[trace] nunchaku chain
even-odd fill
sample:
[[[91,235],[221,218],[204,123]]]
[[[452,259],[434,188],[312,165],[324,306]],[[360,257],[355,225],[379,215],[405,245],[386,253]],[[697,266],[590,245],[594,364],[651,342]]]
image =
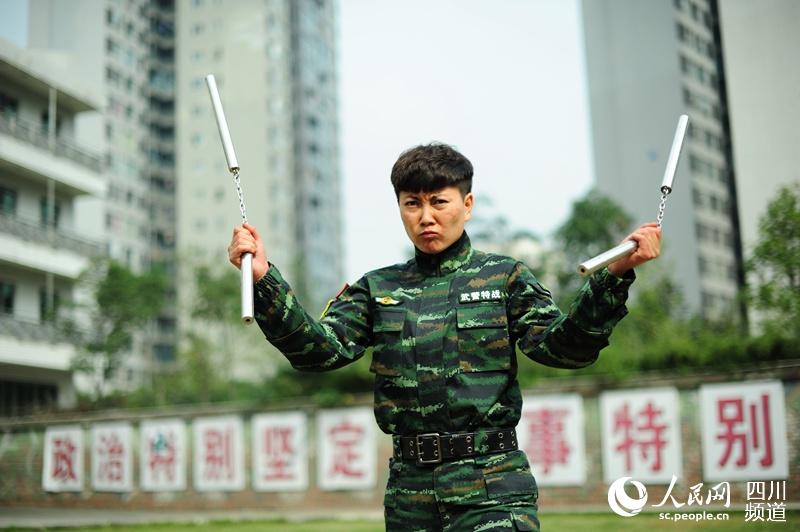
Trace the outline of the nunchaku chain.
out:
[[[239,171],[238,169],[234,169],[232,172],[233,175],[239,202],[240,211],[243,223],[243,224],[247,223],[246,209],[243,196],[243,192],[241,186]]]
[[[672,185],[675,175],[689,120],[688,115],[681,115],[679,119],[672,145],[667,161],[663,180],[660,189],[661,195],[658,208],[657,221],[658,228],[662,227],[667,198],[672,191]],[[619,245],[585,261],[578,265],[578,272],[583,276],[587,276],[616,261],[633,253],[638,247],[637,241],[627,240]]]
[[[657,222],[659,228],[661,228],[664,215],[667,198],[669,191],[666,187],[662,187],[661,196],[659,205],[658,209]]]

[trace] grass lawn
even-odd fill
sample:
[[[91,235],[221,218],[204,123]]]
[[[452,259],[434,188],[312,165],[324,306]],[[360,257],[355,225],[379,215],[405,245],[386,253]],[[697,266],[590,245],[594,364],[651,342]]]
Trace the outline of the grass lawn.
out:
[[[728,521],[704,521],[696,522],[685,520],[676,521],[660,520],[658,514],[646,514],[628,518],[605,514],[555,514],[542,516],[542,525],[545,532],[579,531],[606,532],[645,531],[650,532],[669,531],[676,532],[691,531],[752,532],[765,530],[786,531],[800,531],[800,511],[786,512],[786,523],[745,522],[745,514],[740,512],[730,512]],[[227,522],[216,521],[204,524],[178,524],[94,527],[88,528],[49,528],[45,530],[84,530],[94,532],[198,532],[202,531],[227,532],[276,532],[281,531],[304,532],[378,532],[384,530],[382,522],[370,521],[308,521],[300,523],[293,523],[282,521]]]

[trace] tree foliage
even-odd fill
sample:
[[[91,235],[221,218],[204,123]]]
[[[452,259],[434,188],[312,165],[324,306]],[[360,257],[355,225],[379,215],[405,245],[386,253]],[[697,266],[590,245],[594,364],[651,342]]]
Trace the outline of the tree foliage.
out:
[[[554,245],[561,251],[569,269],[559,271],[557,275],[558,287],[558,304],[564,308],[574,297],[583,280],[576,275],[574,268],[581,262],[617,245],[631,229],[632,217],[611,199],[592,189],[582,198],[573,203],[570,215],[554,234]]]
[[[207,321],[222,323],[238,323],[240,307],[240,278],[236,271],[229,267],[217,273],[213,272],[209,266],[201,265],[194,269],[194,277],[196,292],[193,301],[192,317]]]
[[[774,333],[800,339],[800,182],[791,186],[783,187],[768,205],[766,212],[759,221],[759,240],[747,264],[747,270],[752,274],[753,284],[749,299],[755,308],[761,311],[767,319],[765,325]]]
[[[75,302],[71,313],[60,320],[60,327],[67,333],[78,348],[78,352],[72,363],[73,369],[88,376],[93,383],[95,395],[99,399],[106,393],[107,384],[116,375],[131,347],[134,332],[157,314],[163,305],[166,286],[166,280],[161,273],[155,272],[136,274],[118,262],[106,259],[98,259],[81,275],[78,282],[79,292],[84,298]]]

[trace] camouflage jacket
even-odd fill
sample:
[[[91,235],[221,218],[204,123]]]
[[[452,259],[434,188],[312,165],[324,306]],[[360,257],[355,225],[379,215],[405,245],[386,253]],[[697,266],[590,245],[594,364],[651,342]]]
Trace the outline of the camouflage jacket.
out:
[[[339,368],[360,359],[369,350],[373,351],[370,369],[375,375],[375,418],[385,433],[407,435],[428,432],[453,432],[498,427],[514,427],[519,420],[522,402],[516,372],[519,353],[544,365],[561,368],[579,368],[591,364],[606,345],[613,327],[627,312],[624,304],[634,276],[632,271],[623,279],[616,278],[605,269],[590,276],[566,315],[554,304],[550,294],[523,263],[508,257],[473,250],[466,232],[453,246],[435,256],[417,252],[414,260],[369,272],[334,299],[318,321],[304,311],[274,265],[255,285],[255,317],[267,339],[284,354],[294,368],[304,371],[324,371]]]

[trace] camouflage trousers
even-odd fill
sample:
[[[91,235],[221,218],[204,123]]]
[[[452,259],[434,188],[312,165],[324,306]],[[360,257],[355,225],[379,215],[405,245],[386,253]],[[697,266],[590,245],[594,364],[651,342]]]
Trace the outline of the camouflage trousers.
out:
[[[538,490],[525,453],[519,450],[442,463],[432,466],[417,465],[413,462],[390,458],[390,470],[384,502],[386,531],[472,531],[539,531],[537,511]]]

